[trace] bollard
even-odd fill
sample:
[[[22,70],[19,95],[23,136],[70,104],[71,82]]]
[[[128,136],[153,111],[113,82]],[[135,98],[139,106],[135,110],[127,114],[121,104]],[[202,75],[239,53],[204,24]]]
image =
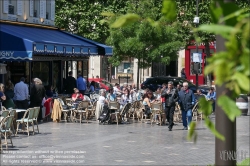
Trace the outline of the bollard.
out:
[[[243,113],[240,115],[244,116],[247,116],[248,112],[248,99],[247,95],[242,94],[237,98],[236,99],[236,104],[241,111]]]
[[[119,84],[120,86],[120,74],[118,77]]]

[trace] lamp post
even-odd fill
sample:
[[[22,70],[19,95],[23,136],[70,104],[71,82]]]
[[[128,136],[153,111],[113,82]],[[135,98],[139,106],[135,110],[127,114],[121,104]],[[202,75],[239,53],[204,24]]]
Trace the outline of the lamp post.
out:
[[[196,25],[196,27],[198,27],[199,21],[198,13],[199,15],[198,10],[198,8],[199,0],[196,0],[196,16],[194,18],[193,24],[194,22]],[[198,77],[199,69],[195,69],[197,70],[193,70],[195,71],[196,79],[196,86],[198,89]],[[198,43],[196,40],[196,53],[198,53]],[[197,65],[200,66],[200,64]],[[197,63],[196,61],[195,63]]]

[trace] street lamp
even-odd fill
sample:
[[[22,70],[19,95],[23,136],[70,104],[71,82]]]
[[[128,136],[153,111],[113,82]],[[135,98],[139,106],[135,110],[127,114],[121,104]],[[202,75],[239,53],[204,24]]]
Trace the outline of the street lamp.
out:
[[[196,16],[194,18],[193,23],[197,24],[196,25],[196,27],[198,27],[199,21],[198,13],[199,15],[198,10],[198,8],[199,0],[196,0]],[[194,68],[194,69],[196,76],[196,86],[198,89],[198,77],[199,69],[195,68],[197,69]],[[196,40],[196,52],[198,55],[198,43]],[[197,64],[194,66],[198,65],[198,66],[202,64]],[[194,63],[198,63],[200,62],[196,62]]]

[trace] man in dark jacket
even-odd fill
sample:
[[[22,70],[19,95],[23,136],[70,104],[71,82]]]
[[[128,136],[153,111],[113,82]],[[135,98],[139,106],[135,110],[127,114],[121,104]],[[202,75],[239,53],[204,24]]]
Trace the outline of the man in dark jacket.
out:
[[[183,130],[188,130],[190,124],[192,120],[192,109],[194,105],[195,101],[195,97],[192,91],[188,89],[188,83],[186,82],[183,83],[183,88],[179,93],[179,102],[182,112],[182,116],[183,126],[184,126]]]
[[[67,73],[69,74],[67,75],[69,75],[66,80],[65,83],[64,87],[65,87],[66,94],[73,94],[74,92],[74,88],[76,88],[76,80],[73,76],[72,78],[72,71],[71,71]]]
[[[161,93],[161,97],[164,97],[165,99],[165,111],[167,119],[169,122],[169,131],[172,131],[172,128],[174,124],[173,121],[174,112],[175,108],[175,104],[178,100],[179,99],[177,90],[173,88],[173,83],[174,82],[170,81],[168,83],[168,88],[163,90],[162,95]]]

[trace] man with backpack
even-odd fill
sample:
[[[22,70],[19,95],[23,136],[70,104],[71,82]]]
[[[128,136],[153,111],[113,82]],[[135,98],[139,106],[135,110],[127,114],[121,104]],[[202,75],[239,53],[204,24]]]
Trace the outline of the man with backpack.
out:
[[[164,97],[165,99],[165,111],[167,119],[169,123],[169,131],[172,131],[173,125],[174,125],[173,120],[174,112],[175,108],[175,104],[178,100],[179,98],[178,93],[176,89],[174,89],[173,84],[173,82],[171,81],[168,82],[168,87],[162,91],[161,97]]]

